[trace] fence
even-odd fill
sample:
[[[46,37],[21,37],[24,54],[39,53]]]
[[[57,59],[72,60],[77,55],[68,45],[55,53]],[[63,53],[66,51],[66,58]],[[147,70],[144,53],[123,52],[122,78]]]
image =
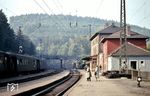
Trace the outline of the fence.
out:
[[[130,77],[134,80],[136,80],[138,76],[138,71],[139,73],[139,77],[140,75],[144,81],[150,81],[150,72],[148,72],[140,71],[140,72],[137,70],[128,70],[128,74],[131,74],[132,77]]]

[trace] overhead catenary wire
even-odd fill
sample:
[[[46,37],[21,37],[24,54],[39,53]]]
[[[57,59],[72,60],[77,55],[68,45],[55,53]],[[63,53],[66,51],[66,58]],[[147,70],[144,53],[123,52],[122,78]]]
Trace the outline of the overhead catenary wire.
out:
[[[99,4],[96,11],[96,19],[99,12],[99,9],[100,11],[102,4],[103,6],[104,0],[100,0],[100,3]],[[92,25],[95,25],[96,20],[94,20]],[[98,1],[99,1],[99,0],[98,0]]]
[[[98,11],[100,10],[102,5],[103,5],[104,0],[100,0],[99,6],[98,7],[96,11],[96,16],[99,12]]]
[[[43,2],[49,10],[49,11],[55,15],[56,17],[58,21],[59,19],[60,24],[62,25],[64,29],[67,29],[65,25],[64,23],[63,25],[63,21],[62,23],[58,16],[54,14],[54,12],[53,11],[45,1],[46,0],[42,0]]]
[[[145,0],[140,7],[138,7],[136,11],[132,14],[130,19],[129,20],[129,21],[135,18],[136,14],[140,12],[143,8],[144,6],[145,8],[146,1],[147,0]]]
[[[59,0],[57,0],[57,1],[60,6],[62,10],[63,8],[63,7]]]
[[[150,14],[149,14],[145,16],[138,22],[141,23],[146,19],[150,17]]]
[[[137,24],[139,24],[146,20],[147,19],[149,19],[150,15],[150,14],[149,14],[145,16],[145,8],[144,9],[144,16],[143,14],[144,17],[137,22]],[[146,3],[146,0],[145,0],[144,4],[147,4],[149,3]],[[146,6],[144,5],[142,6],[144,7]]]
[[[62,4],[59,0],[56,0],[57,2],[57,3],[62,11],[64,10],[64,8]],[[64,19],[65,17],[66,21],[70,21],[68,22],[69,24],[70,27],[71,25],[71,23],[70,18],[68,18],[64,16]],[[68,14],[71,16],[71,13]],[[54,0],[54,1],[55,1],[55,0]]]
[[[1,5],[0,5],[2,9],[4,9],[9,12],[15,16],[17,15],[15,12],[10,9],[7,8]]]
[[[59,11],[63,13],[62,7],[61,9],[59,4],[58,6],[58,3],[54,0],[51,1],[56,5],[56,7]]]
[[[37,5],[41,8],[39,9],[41,9],[47,14],[49,14],[39,3],[35,0],[34,1],[36,4]],[[52,19],[53,21],[54,22],[60,26],[61,27],[60,23],[57,23],[56,20]],[[62,28],[64,31],[66,30],[62,27]]]
[[[63,7],[61,3],[57,0],[57,2],[54,0],[52,0],[54,4],[55,4],[57,9],[59,10],[62,15],[63,13]],[[69,19],[65,17],[67,16],[63,16],[63,17],[67,22],[68,20]],[[66,23],[65,26],[67,26]]]
[[[39,3],[35,0],[34,1],[36,4],[37,5],[44,11],[42,12],[46,12],[44,13],[49,14]],[[58,23],[54,20],[52,18],[53,21],[61,27],[62,26],[58,24],[60,23]],[[62,29],[65,31],[63,28]]]
[[[33,1],[46,13],[48,12],[35,0]]]

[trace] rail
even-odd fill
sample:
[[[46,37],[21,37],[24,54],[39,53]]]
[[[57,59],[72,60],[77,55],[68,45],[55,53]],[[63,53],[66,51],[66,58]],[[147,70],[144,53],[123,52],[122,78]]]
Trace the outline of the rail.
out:
[[[15,96],[38,96],[45,95],[45,94],[49,96],[61,96],[71,87],[79,80],[81,75],[79,74],[81,73],[76,70],[71,70],[69,75],[68,75],[61,79],[55,81],[47,85],[40,87],[27,91],[14,95]]]

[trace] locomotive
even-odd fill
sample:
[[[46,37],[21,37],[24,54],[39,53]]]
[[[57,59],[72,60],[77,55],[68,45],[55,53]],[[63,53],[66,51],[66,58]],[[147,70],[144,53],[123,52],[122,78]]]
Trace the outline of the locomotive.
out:
[[[46,69],[46,62],[44,62],[44,60],[39,59],[39,58],[27,55],[19,54],[8,52],[6,52],[0,51],[0,77],[7,77],[21,74],[28,73],[32,73],[39,72]]]

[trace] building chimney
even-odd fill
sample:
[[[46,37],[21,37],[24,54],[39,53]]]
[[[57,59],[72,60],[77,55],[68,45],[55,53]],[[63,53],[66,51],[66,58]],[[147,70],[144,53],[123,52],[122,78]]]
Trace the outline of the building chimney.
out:
[[[113,21],[112,26],[115,27],[115,23]]]
[[[109,25],[109,23],[105,23],[104,28],[107,28]]]
[[[126,26],[126,34],[127,36],[131,36],[131,31],[130,26]]]

